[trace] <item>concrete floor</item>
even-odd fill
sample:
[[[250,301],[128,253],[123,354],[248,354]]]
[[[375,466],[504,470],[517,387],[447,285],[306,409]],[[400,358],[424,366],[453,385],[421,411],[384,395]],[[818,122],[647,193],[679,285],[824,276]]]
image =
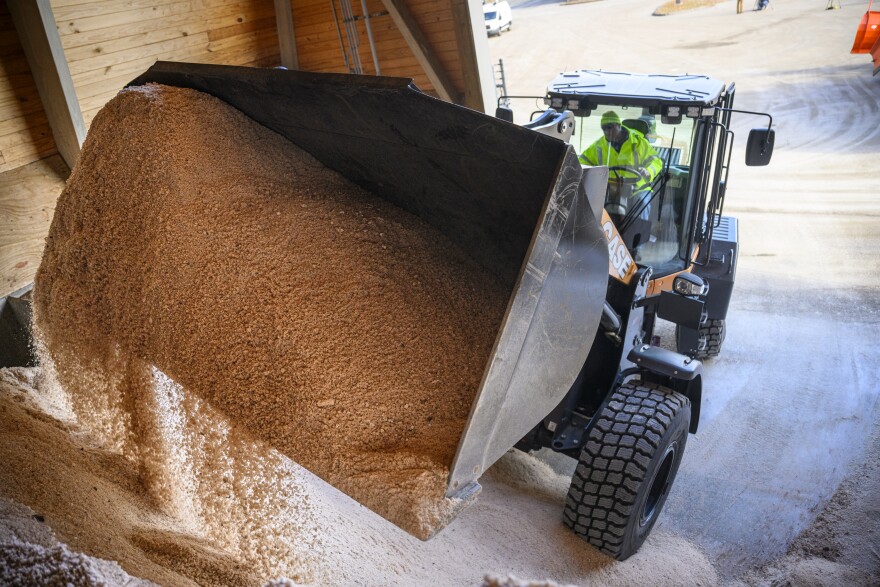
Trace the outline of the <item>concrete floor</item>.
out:
[[[651,17],[649,2],[618,0],[570,6],[528,3],[514,10],[515,29],[489,41],[493,60],[503,59],[510,94],[540,94],[545,84],[562,69],[585,68],[660,73],[701,73],[737,83],[737,108],[771,112],[777,132],[776,152],[769,168],[746,168],[742,163],[746,130],[766,124],[764,119],[739,115],[734,126],[738,135],[725,212],[740,219],[742,251],[723,355],[706,364],[703,413],[700,432],[691,438],[676,485],[655,532],[675,532],[706,550],[723,580],[782,554],[834,492],[844,477],[858,468],[871,429],[880,418],[880,361],[874,337],[880,320],[880,217],[880,77],[872,78],[869,57],[848,52],[865,3],[845,2],[841,10],[825,11],[823,3],[775,0],[771,12],[735,14],[735,1],[667,17]],[[624,27],[590,27],[589,22],[612,23],[616,12]],[[635,40],[627,32],[642,31]]]

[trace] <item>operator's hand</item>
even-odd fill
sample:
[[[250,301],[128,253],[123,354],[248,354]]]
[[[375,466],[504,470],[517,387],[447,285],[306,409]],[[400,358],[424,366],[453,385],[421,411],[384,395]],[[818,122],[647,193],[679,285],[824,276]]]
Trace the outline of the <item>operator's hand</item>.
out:
[[[638,174],[644,181],[649,182],[653,179],[650,173],[647,169],[643,167],[638,167],[637,170]]]

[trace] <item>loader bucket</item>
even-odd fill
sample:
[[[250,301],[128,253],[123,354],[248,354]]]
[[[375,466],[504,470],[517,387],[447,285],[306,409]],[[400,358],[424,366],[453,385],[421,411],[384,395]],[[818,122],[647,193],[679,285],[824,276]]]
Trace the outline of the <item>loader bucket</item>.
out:
[[[564,142],[423,94],[405,79],[159,62],[129,85],[156,83],[198,90],[221,99],[264,126],[279,133],[335,171],[436,228],[501,281],[509,292],[509,301],[468,420],[449,471],[447,498],[462,498],[462,504],[479,489],[477,478],[555,407],[571,387],[586,358],[598,326],[608,278],[608,248],[598,221],[607,175],[606,168],[582,168],[572,148]]]

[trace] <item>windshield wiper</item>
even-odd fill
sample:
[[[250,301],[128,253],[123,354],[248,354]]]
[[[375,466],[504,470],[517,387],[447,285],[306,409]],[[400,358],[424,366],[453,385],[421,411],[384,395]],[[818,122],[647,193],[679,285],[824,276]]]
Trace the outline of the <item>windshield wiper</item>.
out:
[[[658,222],[662,217],[663,202],[665,194],[665,187],[669,177],[669,171],[674,145],[675,131],[677,130],[673,128],[673,132],[668,153],[663,171],[652,183],[650,187],[651,193],[649,197],[643,198],[639,205],[635,206],[629,210],[622,220],[619,229],[621,233],[625,232],[655,198],[660,193],[658,217]]]

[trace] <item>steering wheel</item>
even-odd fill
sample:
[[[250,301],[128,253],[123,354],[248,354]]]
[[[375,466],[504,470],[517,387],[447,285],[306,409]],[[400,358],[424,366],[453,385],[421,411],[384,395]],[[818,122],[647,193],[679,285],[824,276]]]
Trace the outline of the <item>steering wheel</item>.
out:
[[[614,174],[613,179],[623,184],[628,184],[635,185],[641,181],[641,177],[639,173],[635,168],[626,166],[609,166],[609,175]],[[629,174],[635,174],[635,177],[625,176],[620,172],[625,172]]]

